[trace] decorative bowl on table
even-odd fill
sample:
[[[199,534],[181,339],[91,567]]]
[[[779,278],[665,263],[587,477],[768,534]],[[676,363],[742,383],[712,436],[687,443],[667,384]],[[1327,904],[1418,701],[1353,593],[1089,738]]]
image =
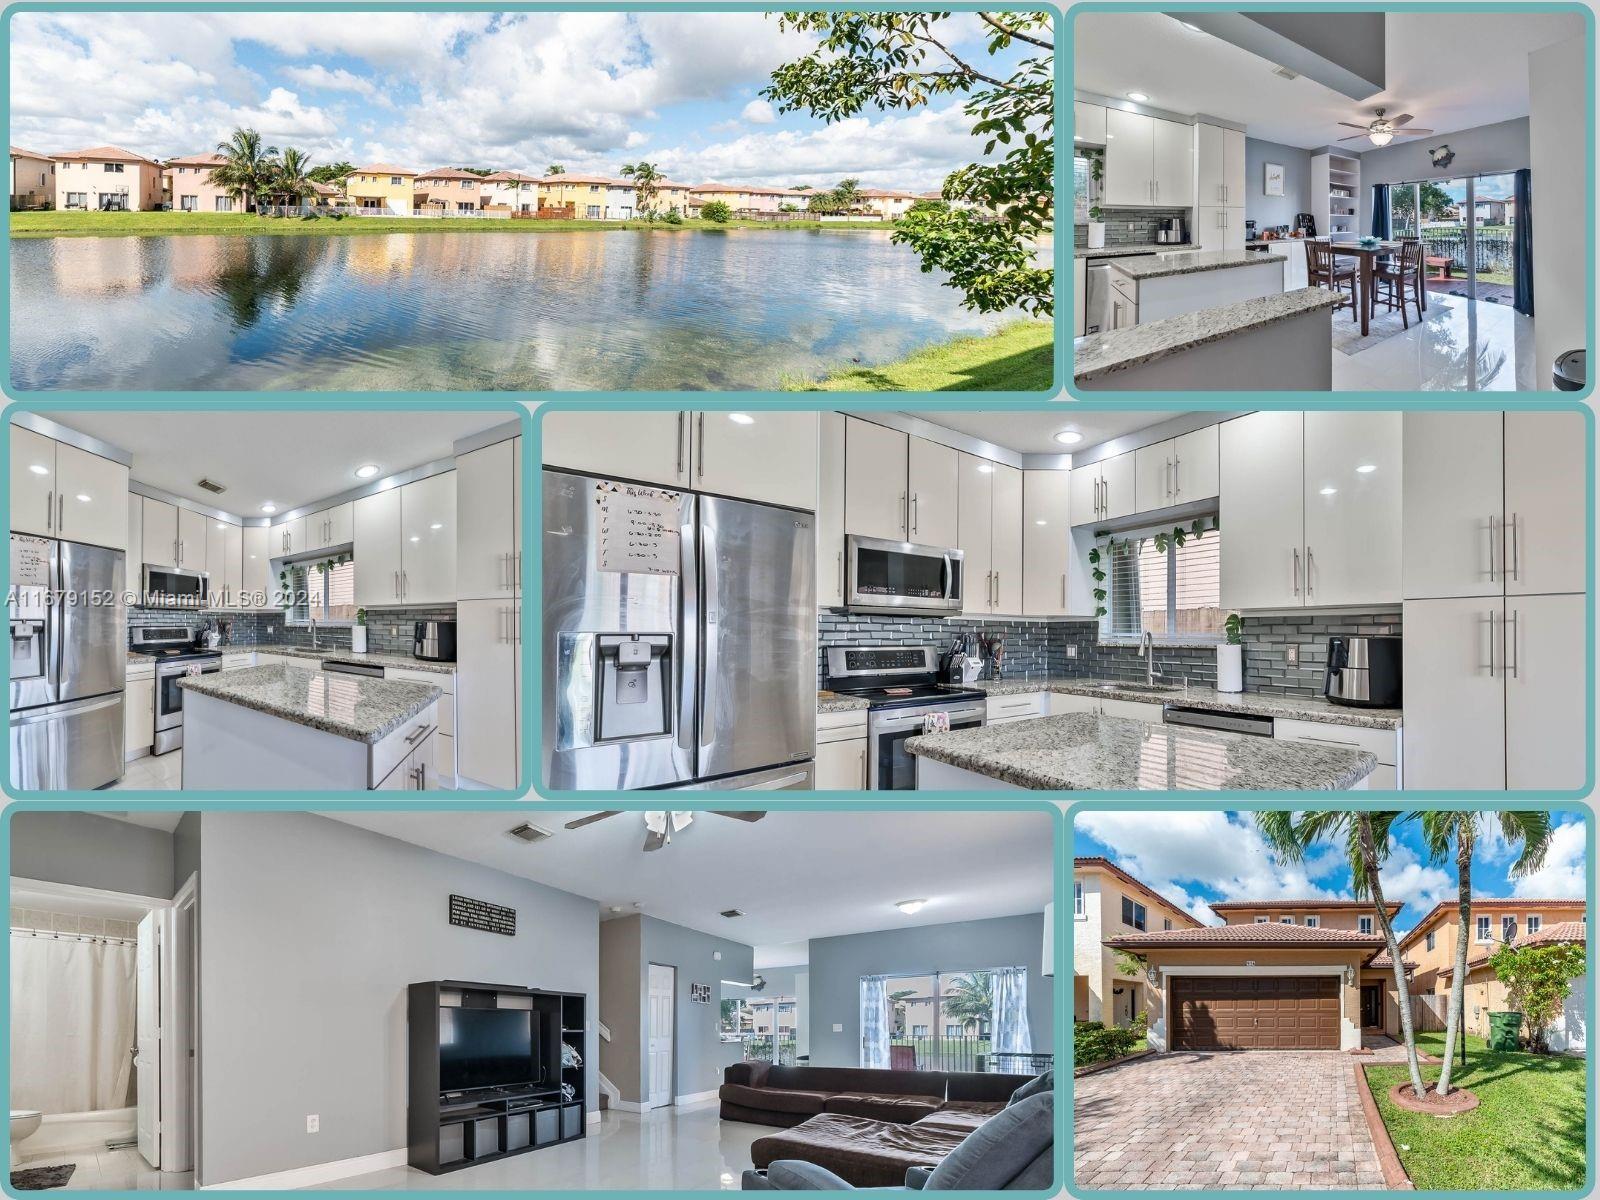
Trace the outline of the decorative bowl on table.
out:
[[[1369,235],[1358,238],[1358,244],[1364,248],[1371,249],[1381,245],[1381,239],[1374,236]]]

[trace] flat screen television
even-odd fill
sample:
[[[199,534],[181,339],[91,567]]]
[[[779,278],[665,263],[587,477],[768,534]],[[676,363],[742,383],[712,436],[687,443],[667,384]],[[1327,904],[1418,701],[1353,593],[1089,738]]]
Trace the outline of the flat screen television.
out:
[[[440,1011],[440,1090],[450,1092],[537,1083],[539,1075],[535,1027],[530,1010],[444,1007]]]

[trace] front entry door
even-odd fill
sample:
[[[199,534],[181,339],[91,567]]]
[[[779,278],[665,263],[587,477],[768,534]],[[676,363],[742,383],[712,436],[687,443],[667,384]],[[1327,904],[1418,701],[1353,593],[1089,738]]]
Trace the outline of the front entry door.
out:
[[[160,1017],[159,1000],[160,992],[159,947],[157,939],[158,921],[155,913],[147,913],[138,924],[136,952],[136,1017],[134,1059],[136,1082],[137,1141],[140,1154],[153,1169],[160,1167]]]
[[[675,968],[658,964],[649,964],[648,1019],[649,1105],[653,1108],[672,1104],[674,1038]]]
[[[1381,1007],[1382,987],[1377,984],[1365,984],[1361,990],[1361,1012],[1363,1028],[1379,1028],[1382,1024]]]

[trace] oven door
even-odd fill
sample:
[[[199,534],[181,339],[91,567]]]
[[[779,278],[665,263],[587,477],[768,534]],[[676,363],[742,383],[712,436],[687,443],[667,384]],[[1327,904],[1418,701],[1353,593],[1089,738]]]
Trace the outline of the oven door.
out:
[[[206,573],[147,565],[143,569],[143,583],[142,592],[143,604],[148,607],[185,607],[200,608],[204,606],[208,577]]]
[[[906,749],[905,741],[923,733],[925,713],[932,711],[948,711],[951,730],[981,727],[986,723],[986,706],[981,702],[948,706],[920,707],[901,710],[876,710],[869,713],[868,771],[870,790],[916,790],[916,758]]]
[[[847,608],[852,611],[873,613],[945,615],[962,611],[964,551],[909,544],[904,542],[850,535],[847,539]]]
[[[183,690],[178,683],[197,666],[200,674],[220,672],[220,660],[197,662],[179,661],[158,663],[155,674],[156,690],[154,710],[155,731],[159,731],[180,728],[183,720]]]

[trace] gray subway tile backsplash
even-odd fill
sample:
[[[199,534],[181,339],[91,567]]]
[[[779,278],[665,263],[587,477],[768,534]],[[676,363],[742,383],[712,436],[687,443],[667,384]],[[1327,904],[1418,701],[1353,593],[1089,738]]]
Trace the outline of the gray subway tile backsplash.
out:
[[[1106,225],[1105,242],[1107,246],[1154,244],[1162,219],[1183,218],[1187,221],[1191,215],[1189,210],[1181,208],[1167,209],[1122,209],[1102,208],[1102,219]],[[1075,225],[1074,246],[1087,245],[1087,224]]]
[[[309,626],[288,624],[281,611],[176,611],[172,609],[130,607],[126,612],[129,628],[152,625],[184,625],[197,628],[213,623],[226,623],[225,645],[243,647],[274,644],[311,647],[312,638]],[[372,609],[368,611],[368,653],[410,654],[416,620],[455,620],[455,604],[420,607]],[[348,650],[352,644],[350,626],[317,626],[317,646]]]

